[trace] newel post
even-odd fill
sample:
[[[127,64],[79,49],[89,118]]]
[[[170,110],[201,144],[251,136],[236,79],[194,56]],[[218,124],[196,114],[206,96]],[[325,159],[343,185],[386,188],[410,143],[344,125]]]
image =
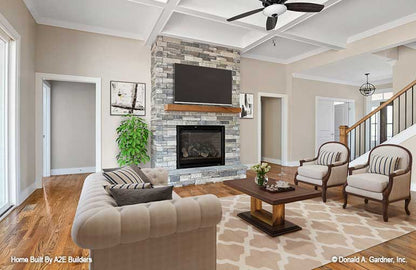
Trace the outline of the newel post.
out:
[[[340,142],[345,145],[348,146],[348,136],[347,131],[349,127],[347,126],[341,126],[339,127],[340,135]]]

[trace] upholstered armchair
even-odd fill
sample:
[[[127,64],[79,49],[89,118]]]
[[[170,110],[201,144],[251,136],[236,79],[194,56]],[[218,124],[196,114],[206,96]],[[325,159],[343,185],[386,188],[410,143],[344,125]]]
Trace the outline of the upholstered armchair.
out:
[[[370,200],[381,202],[383,207],[383,221],[388,222],[388,209],[389,203],[405,200],[405,210],[407,215],[411,215],[408,208],[411,197],[410,191],[411,179],[412,155],[406,148],[398,145],[386,145],[376,146],[370,153],[366,164],[350,168],[348,177],[343,190],[344,198],[344,203],[343,208],[345,209],[347,205],[348,195],[352,195],[364,198],[365,204]]]
[[[326,200],[327,188],[344,185],[348,175],[348,168],[350,156],[350,151],[348,147],[338,142],[327,142],[320,147],[317,157],[310,159],[300,161],[300,166],[297,171],[294,181],[296,186],[300,182],[315,186],[316,191],[319,186],[322,190],[322,199],[324,203]],[[333,159],[331,160],[325,157],[330,153],[335,155]]]

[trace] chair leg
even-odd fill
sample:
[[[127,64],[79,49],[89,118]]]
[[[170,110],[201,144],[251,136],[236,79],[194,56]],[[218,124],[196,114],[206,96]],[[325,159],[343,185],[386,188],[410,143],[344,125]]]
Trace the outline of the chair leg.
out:
[[[368,204],[369,200],[368,199],[364,199],[365,204]]]
[[[318,186],[313,187],[316,189],[314,190],[318,190]]]
[[[388,203],[389,205],[388,201],[384,201],[382,202],[383,206],[383,218],[384,222],[388,222]]]
[[[298,174],[296,173],[294,180],[294,184],[297,186],[298,186],[298,182],[297,177]]]
[[[348,193],[346,193],[345,190],[343,194],[344,200],[343,209],[345,209],[347,205],[348,197]]]
[[[322,185],[322,199],[325,204],[327,200],[327,189],[326,185]]]
[[[412,199],[409,198],[405,200],[405,210],[407,215],[410,215],[410,212],[408,206],[409,208],[410,200]]]

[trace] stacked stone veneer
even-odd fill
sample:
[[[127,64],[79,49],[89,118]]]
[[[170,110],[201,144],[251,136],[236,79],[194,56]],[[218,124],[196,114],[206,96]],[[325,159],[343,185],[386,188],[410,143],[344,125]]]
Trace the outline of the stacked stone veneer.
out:
[[[213,182],[244,177],[246,168],[240,162],[240,130],[238,114],[193,112],[179,112],[165,111],[164,105],[174,103],[174,64],[176,63],[232,70],[233,77],[233,106],[239,107],[240,73],[240,51],[233,49],[194,42],[189,42],[177,39],[159,36],[152,46],[151,57],[152,90],[151,99],[152,103],[151,114],[151,127],[153,134],[151,148],[151,159],[152,167],[161,167],[169,169],[169,179],[171,184],[178,185],[185,185],[195,183]],[[225,166],[219,166],[185,169],[176,169],[176,125],[225,125]]]

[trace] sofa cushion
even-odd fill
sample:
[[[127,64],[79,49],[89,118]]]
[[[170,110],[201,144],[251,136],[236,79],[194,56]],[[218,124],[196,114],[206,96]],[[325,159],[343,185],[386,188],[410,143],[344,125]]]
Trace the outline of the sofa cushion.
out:
[[[115,184],[113,185],[120,184],[130,184],[145,183],[144,179],[130,166],[125,166],[125,167],[109,172],[104,172],[103,174],[104,176],[110,184]]]
[[[398,166],[400,159],[399,157],[393,157],[376,155],[372,155],[370,159],[369,173],[373,173],[380,174],[388,176],[394,172],[398,167]]]
[[[142,189],[151,188],[154,186],[150,183],[138,183],[134,184],[119,184],[115,185],[111,184],[107,185],[104,185],[104,189],[108,192],[110,192],[111,189]]]
[[[163,187],[148,189],[110,189],[110,193],[113,197],[119,207],[120,206],[138,204],[172,199],[173,186],[166,186],[168,187]]]
[[[362,174],[358,174],[349,176],[347,179],[348,186],[369,191],[372,192],[382,192],[387,186],[389,182],[389,177],[384,175],[378,174],[369,173],[366,173]]]
[[[340,152],[324,151],[320,151],[317,161],[317,164],[320,165],[325,165],[327,166],[332,164],[339,160],[341,153]]]
[[[328,167],[327,166],[319,165],[306,165],[298,168],[298,174],[302,176],[317,179],[321,179],[326,175],[328,171]]]
[[[141,168],[136,165],[132,164],[134,165],[129,165],[125,167],[129,167],[135,171],[145,183],[151,183],[150,179],[147,176],[143,171]],[[111,168],[103,169],[104,174],[105,173],[112,172],[122,169],[122,167],[119,167],[115,168]]]

